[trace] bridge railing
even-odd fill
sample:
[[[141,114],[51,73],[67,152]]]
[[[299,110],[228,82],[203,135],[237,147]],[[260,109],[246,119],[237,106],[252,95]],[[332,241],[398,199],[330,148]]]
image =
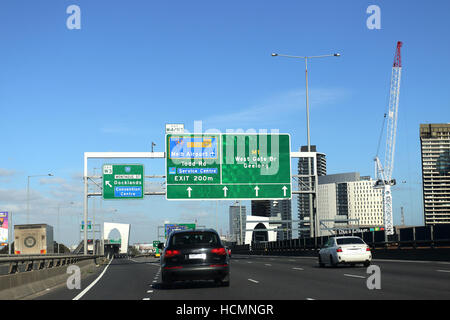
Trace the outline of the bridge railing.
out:
[[[13,274],[20,272],[29,272],[35,270],[43,270],[66,265],[75,264],[84,260],[95,260],[101,257],[100,255],[80,255],[54,254],[49,255],[0,255],[0,275]]]
[[[384,231],[355,232],[352,234],[346,234],[360,237],[373,249],[384,249],[389,250],[394,249],[403,250],[401,249],[434,248],[450,248],[450,225],[437,225],[433,226],[426,226],[403,228],[398,228],[395,234],[387,236]],[[328,240],[331,236],[321,236],[323,237],[293,239],[278,241],[254,243],[250,245],[236,245],[231,247],[233,253],[256,254],[275,254],[290,255],[310,253],[316,253]]]

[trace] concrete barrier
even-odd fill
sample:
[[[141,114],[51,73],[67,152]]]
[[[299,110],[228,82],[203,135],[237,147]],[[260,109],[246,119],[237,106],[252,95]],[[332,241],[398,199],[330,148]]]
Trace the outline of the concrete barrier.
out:
[[[28,296],[36,294],[66,282],[70,274],[67,273],[67,268],[71,265],[65,265],[41,270],[34,270],[27,272],[21,272],[13,274],[0,276],[0,300],[14,300],[26,298]],[[99,267],[96,263],[94,259],[80,261],[72,265],[76,265],[80,267],[81,275],[82,278],[91,273],[97,271]]]

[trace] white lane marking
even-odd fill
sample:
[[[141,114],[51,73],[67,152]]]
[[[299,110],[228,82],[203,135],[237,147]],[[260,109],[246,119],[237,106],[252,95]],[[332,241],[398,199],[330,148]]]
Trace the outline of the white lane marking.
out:
[[[247,280],[255,283],[259,283],[260,282],[252,279],[249,279]]]
[[[450,273],[450,270],[436,270],[437,272],[441,272]]]
[[[148,290],[147,293],[153,293],[153,290]]]
[[[149,265],[158,266],[159,268],[160,264],[158,263],[146,263]]]
[[[87,287],[80,293],[74,298],[72,299],[74,300],[78,300],[82,298],[96,283],[100,280],[105,273],[112,262],[114,258],[115,257],[113,257],[100,275]]]
[[[344,274],[344,276],[357,278],[361,278],[365,279],[366,277],[358,275],[346,274]]]
[[[270,264],[264,264],[267,266],[273,266]]]
[[[304,269],[303,268],[295,267],[291,269],[297,270],[299,270],[303,271]]]
[[[246,263],[250,264],[253,263],[249,261]]]
[[[307,298],[305,299],[311,301],[316,300],[312,298]]]
[[[141,300],[150,300],[150,298],[144,298]]]

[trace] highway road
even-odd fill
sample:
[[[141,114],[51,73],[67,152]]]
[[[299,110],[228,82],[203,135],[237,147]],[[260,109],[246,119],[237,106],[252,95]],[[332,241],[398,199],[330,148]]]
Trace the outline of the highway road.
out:
[[[98,274],[92,275],[82,281],[82,288],[70,290],[65,286],[51,289],[35,299],[56,300],[76,299],[85,300],[113,300],[117,299],[146,300],[311,300],[337,299],[341,300],[356,299],[450,299],[450,262],[437,262],[374,260],[372,264],[380,267],[381,275],[380,281],[381,289],[368,289],[367,280],[371,276],[364,267],[354,267],[346,266],[319,268],[315,257],[287,257],[234,255],[231,260],[231,287],[221,287],[207,281],[178,283],[169,288],[162,286],[158,259],[150,258],[115,259]]]

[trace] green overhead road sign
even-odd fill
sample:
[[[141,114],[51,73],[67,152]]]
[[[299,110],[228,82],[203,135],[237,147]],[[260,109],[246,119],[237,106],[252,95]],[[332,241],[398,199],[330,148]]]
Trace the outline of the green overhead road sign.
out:
[[[171,200],[197,200],[201,199],[216,200],[243,199],[251,200],[278,199],[291,199],[291,179],[290,140],[289,134],[167,134],[166,139],[166,199]]]
[[[166,224],[164,225],[165,233],[165,238],[167,239],[171,232],[175,230],[195,230],[196,226],[196,224],[188,223],[186,224]]]
[[[87,229],[90,230],[92,229],[92,222],[88,220]],[[81,221],[81,230],[84,230],[84,221]]]
[[[144,166],[141,164],[106,164],[102,166],[103,176],[103,199],[143,199],[144,195]]]

